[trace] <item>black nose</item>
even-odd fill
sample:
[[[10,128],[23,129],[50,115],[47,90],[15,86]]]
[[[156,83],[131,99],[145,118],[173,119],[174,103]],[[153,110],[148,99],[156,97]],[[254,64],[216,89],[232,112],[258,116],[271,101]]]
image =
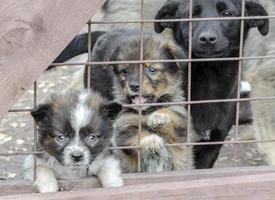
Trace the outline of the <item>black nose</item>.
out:
[[[72,159],[76,162],[78,162],[82,160],[83,158],[83,153],[79,152],[75,152],[71,154]]]
[[[199,40],[199,42],[203,45],[208,45],[206,44],[213,45],[216,43],[217,38],[216,34],[209,32],[204,32],[206,33],[202,33],[199,37],[200,42]]]
[[[130,89],[134,92],[137,92],[139,89],[139,82],[137,81],[131,81],[129,85]]]

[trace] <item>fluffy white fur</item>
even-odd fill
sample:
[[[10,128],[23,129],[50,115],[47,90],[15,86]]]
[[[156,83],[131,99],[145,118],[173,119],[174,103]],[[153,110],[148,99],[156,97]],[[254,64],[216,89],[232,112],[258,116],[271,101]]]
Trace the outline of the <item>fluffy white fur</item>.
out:
[[[87,172],[87,167],[82,167],[72,168],[65,166],[61,165],[54,157],[49,156],[47,160],[37,158],[37,163],[36,180],[34,184],[37,190],[42,193],[49,192],[57,192],[59,189],[57,179],[69,179],[67,180],[77,179],[89,175],[93,175],[97,176],[103,187],[116,187],[123,186],[123,180],[121,176],[120,164],[118,160],[112,156],[107,156],[107,157],[102,154],[98,156],[94,162],[88,166],[88,175]],[[33,181],[33,156],[28,156],[24,162],[23,171],[23,178],[26,180]]]

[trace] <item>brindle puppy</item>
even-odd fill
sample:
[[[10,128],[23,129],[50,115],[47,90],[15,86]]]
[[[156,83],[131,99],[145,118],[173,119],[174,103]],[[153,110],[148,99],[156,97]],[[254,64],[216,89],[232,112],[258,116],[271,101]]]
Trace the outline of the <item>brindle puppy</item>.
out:
[[[46,151],[42,154],[38,155],[37,162],[37,178],[35,184],[39,192],[56,192],[59,188],[56,178],[69,179],[85,176],[88,168],[90,173],[97,176],[104,187],[110,187],[121,186],[123,183],[120,173],[121,172],[119,162],[107,149],[113,136],[113,132],[111,119],[122,109],[121,105],[114,103],[106,103],[104,99],[96,93],[86,90],[87,91],[75,92],[52,96],[51,100],[47,103],[39,105],[37,109],[33,110],[31,113],[38,126],[39,149]],[[28,180],[32,180],[32,176],[33,157],[29,156],[25,161],[23,169],[23,177]]]
[[[112,73],[113,81],[113,95],[116,101],[122,104],[133,104],[132,107],[125,107],[116,119],[114,124],[115,132],[114,146],[138,146],[138,130],[139,120],[137,104],[172,102],[185,101],[182,88],[183,78],[183,71],[186,67],[186,63],[166,62],[160,62],[158,63],[144,63],[142,72],[143,78],[140,84],[140,64],[120,64],[112,65],[112,70],[108,71],[108,66],[105,68],[106,72]],[[151,106],[145,105],[141,107],[142,113],[140,141],[141,158],[141,167],[142,171],[150,171],[182,170],[193,167],[191,149],[185,147],[187,146],[166,147],[165,144],[181,143],[186,142],[187,130],[187,116],[185,107],[183,105]],[[140,36],[138,31],[129,31],[125,34],[125,30],[111,32],[106,34],[100,38],[95,45],[92,55],[92,61],[128,61],[140,59]],[[148,60],[181,59],[185,58],[185,53],[174,43],[156,35],[148,34],[144,34],[144,42],[143,59]],[[138,170],[137,159],[137,150],[129,149],[115,151],[121,160],[122,168],[124,172],[134,172]],[[97,70],[102,71],[102,68],[95,66]],[[141,89],[141,97],[138,95]],[[190,159],[186,160],[187,154]]]

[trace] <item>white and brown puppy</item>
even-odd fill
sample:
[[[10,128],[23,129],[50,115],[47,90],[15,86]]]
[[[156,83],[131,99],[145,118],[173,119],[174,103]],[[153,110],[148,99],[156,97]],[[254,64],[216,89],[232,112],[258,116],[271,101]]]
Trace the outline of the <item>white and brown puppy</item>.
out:
[[[39,148],[45,152],[37,157],[37,175],[35,185],[39,192],[55,192],[59,190],[57,178],[66,179],[73,179],[83,177],[89,174],[96,175],[99,179],[103,187],[115,187],[123,185],[123,181],[120,175],[121,173],[119,160],[115,159],[108,149],[113,133],[112,124],[112,120],[121,109],[123,107],[116,103],[107,103],[98,93],[87,90],[79,92],[72,92],[65,94],[57,95],[53,95],[48,103],[42,104],[35,109],[31,113],[38,126],[38,132]],[[33,177],[33,156],[28,156],[24,163],[23,170],[23,178],[31,181]]]
[[[193,167],[192,147],[188,148],[185,146],[167,147],[165,144],[183,143],[187,141],[187,113],[184,105],[150,106],[142,106],[142,112],[140,142],[138,144],[139,120],[138,109],[135,104],[142,103],[152,103],[179,102],[185,100],[182,85],[185,80],[186,63],[173,62],[143,63],[143,79],[140,83],[140,64],[113,64],[105,68],[100,65],[94,65],[92,69],[91,82],[91,87],[99,92],[106,97],[113,96],[113,99],[121,104],[133,104],[133,108],[125,107],[120,113],[116,119],[114,125],[114,146],[124,147],[127,146],[136,146],[140,144],[141,156],[141,170],[144,172],[156,172],[172,170],[185,170]],[[111,31],[99,38],[94,47],[92,54],[92,61],[121,61],[128,60],[132,61],[139,60],[140,52],[140,31],[133,29]],[[143,50],[144,60],[182,59],[186,58],[185,54],[173,41],[167,40],[159,35],[148,33],[144,33],[144,48]],[[137,149],[128,149],[114,150],[115,154],[120,158],[123,172],[134,172],[138,171]],[[139,97],[140,87],[142,91],[141,97]]]

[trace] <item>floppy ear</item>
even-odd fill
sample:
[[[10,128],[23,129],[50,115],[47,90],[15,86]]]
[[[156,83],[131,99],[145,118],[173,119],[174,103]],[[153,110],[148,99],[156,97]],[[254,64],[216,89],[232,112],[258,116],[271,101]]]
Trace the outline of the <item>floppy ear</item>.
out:
[[[172,42],[170,42],[165,48],[166,53],[169,55],[170,59],[187,59],[187,56],[185,52],[180,48],[181,47],[177,45]],[[179,67],[181,71],[182,70],[187,66],[187,62],[178,62],[176,63],[178,67]]]
[[[155,17],[156,20],[167,19],[175,19],[176,14],[178,9],[179,1],[175,0],[168,0],[160,9],[157,13]],[[166,28],[171,28],[171,29],[175,27],[176,22],[155,22],[154,25],[155,32],[160,33]]]
[[[101,106],[100,110],[100,114],[101,113],[103,117],[111,119],[115,119],[118,114],[122,109],[122,105],[115,102],[111,102],[106,104],[105,104]]]
[[[41,104],[36,107],[36,108],[31,111],[31,114],[35,121],[36,121],[37,125],[40,125],[42,121],[46,119],[46,118],[51,116],[52,114],[52,109],[51,104]]]
[[[245,2],[246,12],[248,16],[268,16],[268,14],[267,12],[262,5],[256,2],[251,1],[247,1]],[[263,35],[267,35],[269,31],[269,19],[252,19],[248,20],[245,20],[245,21],[251,29],[253,27],[258,27],[259,32]]]

